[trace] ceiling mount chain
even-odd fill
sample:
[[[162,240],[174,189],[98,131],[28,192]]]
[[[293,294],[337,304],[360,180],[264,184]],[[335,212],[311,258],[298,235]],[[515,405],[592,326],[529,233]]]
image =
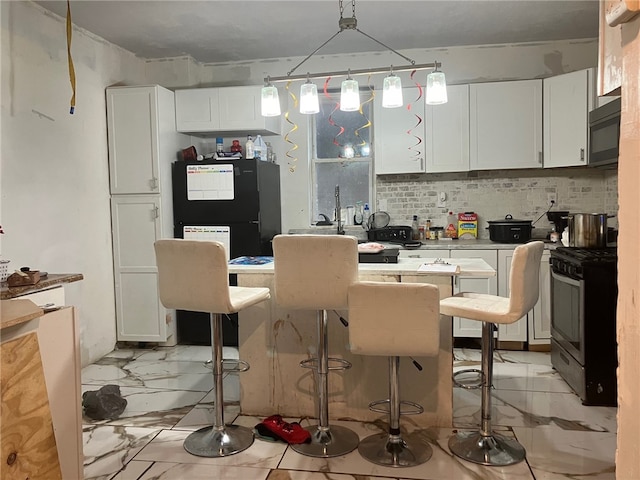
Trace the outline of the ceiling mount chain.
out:
[[[355,13],[355,0],[352,0],[352,18],[344,18],[343,15],[344,11],[343,0],[339,0],[340,16],[338,24],[339,24],[340,31],[347,30],[345,29],[357,30],[357,21]]]

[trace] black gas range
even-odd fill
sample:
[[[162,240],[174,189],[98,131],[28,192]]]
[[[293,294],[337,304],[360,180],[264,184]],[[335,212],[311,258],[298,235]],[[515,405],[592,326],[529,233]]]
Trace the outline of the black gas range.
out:
[[[566,247],[559,247],[550,253],[551,275],[551,360],[554,367],[580,397],[585,405],[616,405],[617,397],[616,369],[617,362],[616,323],[617,285],[617,249],[613,247],[601,249],[590,249]]]

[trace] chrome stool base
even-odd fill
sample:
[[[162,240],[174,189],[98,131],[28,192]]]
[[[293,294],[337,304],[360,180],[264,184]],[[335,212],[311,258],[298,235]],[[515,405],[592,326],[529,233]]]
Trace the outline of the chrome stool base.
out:
[[[494,433],[489,436],[484,436],[478,431],[472,432],[459,432],[449,439],[449,448],[453,454],[465,460],[478,464],[489,466],[505,466],[515,464],[523,461],[526,455],[525,449],[517,440]]]
[[[206,457],[222,457],[232,455],[240,452],[248,448],[253,444],[254,438],[253,432],[248,428],[236,425],[225,425],[223,429],[216,429],[212,426],[202,428],[190,434],[185,440],[183,445],[185,450],[189,453],[197,456]]]
[[[371,462],[380,465],[390,467],[409,467],[419,465],[428,461],[431,457],[433,452],[431,447],[423,437],[415,434],[410,434],[405,437],[398,436],[385,433],[378,433],[370,436],[362,440],[357,448],[362,457]]]
[[[324,458],[340,456],[347,454],[356,449],[359,442],[359,438],[357,434],[351,430],[345,427],[332,425],[321,431],[318,426],[305,427],[311,434],[311,443],[289,445],[293,450],[303,455],[314,457],[320,457]]]

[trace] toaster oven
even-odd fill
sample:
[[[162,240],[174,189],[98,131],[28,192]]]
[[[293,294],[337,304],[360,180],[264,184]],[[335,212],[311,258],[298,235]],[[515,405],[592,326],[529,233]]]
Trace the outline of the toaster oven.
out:
[[[412,230],[410,226],[388,226],[383,228],[373,228],[368,231],[368,240],[371,241],[394,242],[401,243],[410,242],[412,239]]]

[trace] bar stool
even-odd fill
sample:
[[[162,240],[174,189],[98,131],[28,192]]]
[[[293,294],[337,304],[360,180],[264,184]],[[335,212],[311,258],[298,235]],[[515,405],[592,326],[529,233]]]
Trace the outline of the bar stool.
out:
[[[223,374],[230,371],[246,371],[250,366],[245,362],[237,360],[238,368],[225,369],[222,355],[223,340],[222,335],[222,315],[234,313],[270,298],[269,288],[253,288],[230,286],[225,249],[222,243],[211,241],[168,239],[154,242],[158,270],[160,299],[163,305],[168,308],[210,313],[212,338],[212,365],[215,391],[214,420],[213,425],[202,428],[190,434],[184,441],[185,450],[194,455],[205,457],[223,457],[238,453],[250,447],[254,440],[253,432],[249,429],[238,425],[225,425],[224,420],[223,389]]]
[[[399,369],[400,356],[434,356],[438,354],[440,329],[439,312],[439,290],[437,286],[429,284],[362,282],[349,287],[349,340],[352,353],[364,355],[389,356],[389,399],[371,402],[368,407],[374,411],[389,414],[389,428],[387,433],[374,434],[360,441],[358,448],[360,455],[372,463],[392,467],[407,467],[422,464],[432,457],[432,448],[421,435],[401,435],[400,414],[418,414],[424,411],[423,407],[415,403],[400,400]],[[378,408],[383,403],[388,404],[388,409]],[[401,411],[401,406],[409,406],[405,411]]]
[[[311,368],[317,373],[318,405],[318,425],[306,428],[311,434],[312,443],[291,445],[292,449],[301,454],[314,457],[334,457],[349,453],[357,447],[359,438],[356,433],[345,427],[329,424],[328,403],[328,371],[348,368],[352,365],[345,360],[328,358],[327,310],[346,310],[348,306],[348,287],[357,281],[358,271],[357,241],[355,237],[336,235],[278,235],[273,238],[275,298],[280,307],[295,310],[317,310],[317,357],[299,363],[303,368]]]
[[[508,324],[516,322],[532,309],[539,297],[539,278],[540,262],[544,247],[543,242],[537,241],[521,245],[515,248],[510,269],[509,290],[509,298],[486,294],[464,292],[440,301],[440,312],[446,315],[455,316],[483,322],[482,329],[482,365],[480,386],[482,390],[481,403],[481,426],[479,431],[471,432],[459,432],[449,439],[449,448],[456,456],[474,463],[492,466],[505,466],[521,462],[526,456],[526,450],[517,440],[500,435],[492,431],[491,422],[491,391],[493,375],[493,334],[496,324]]]

